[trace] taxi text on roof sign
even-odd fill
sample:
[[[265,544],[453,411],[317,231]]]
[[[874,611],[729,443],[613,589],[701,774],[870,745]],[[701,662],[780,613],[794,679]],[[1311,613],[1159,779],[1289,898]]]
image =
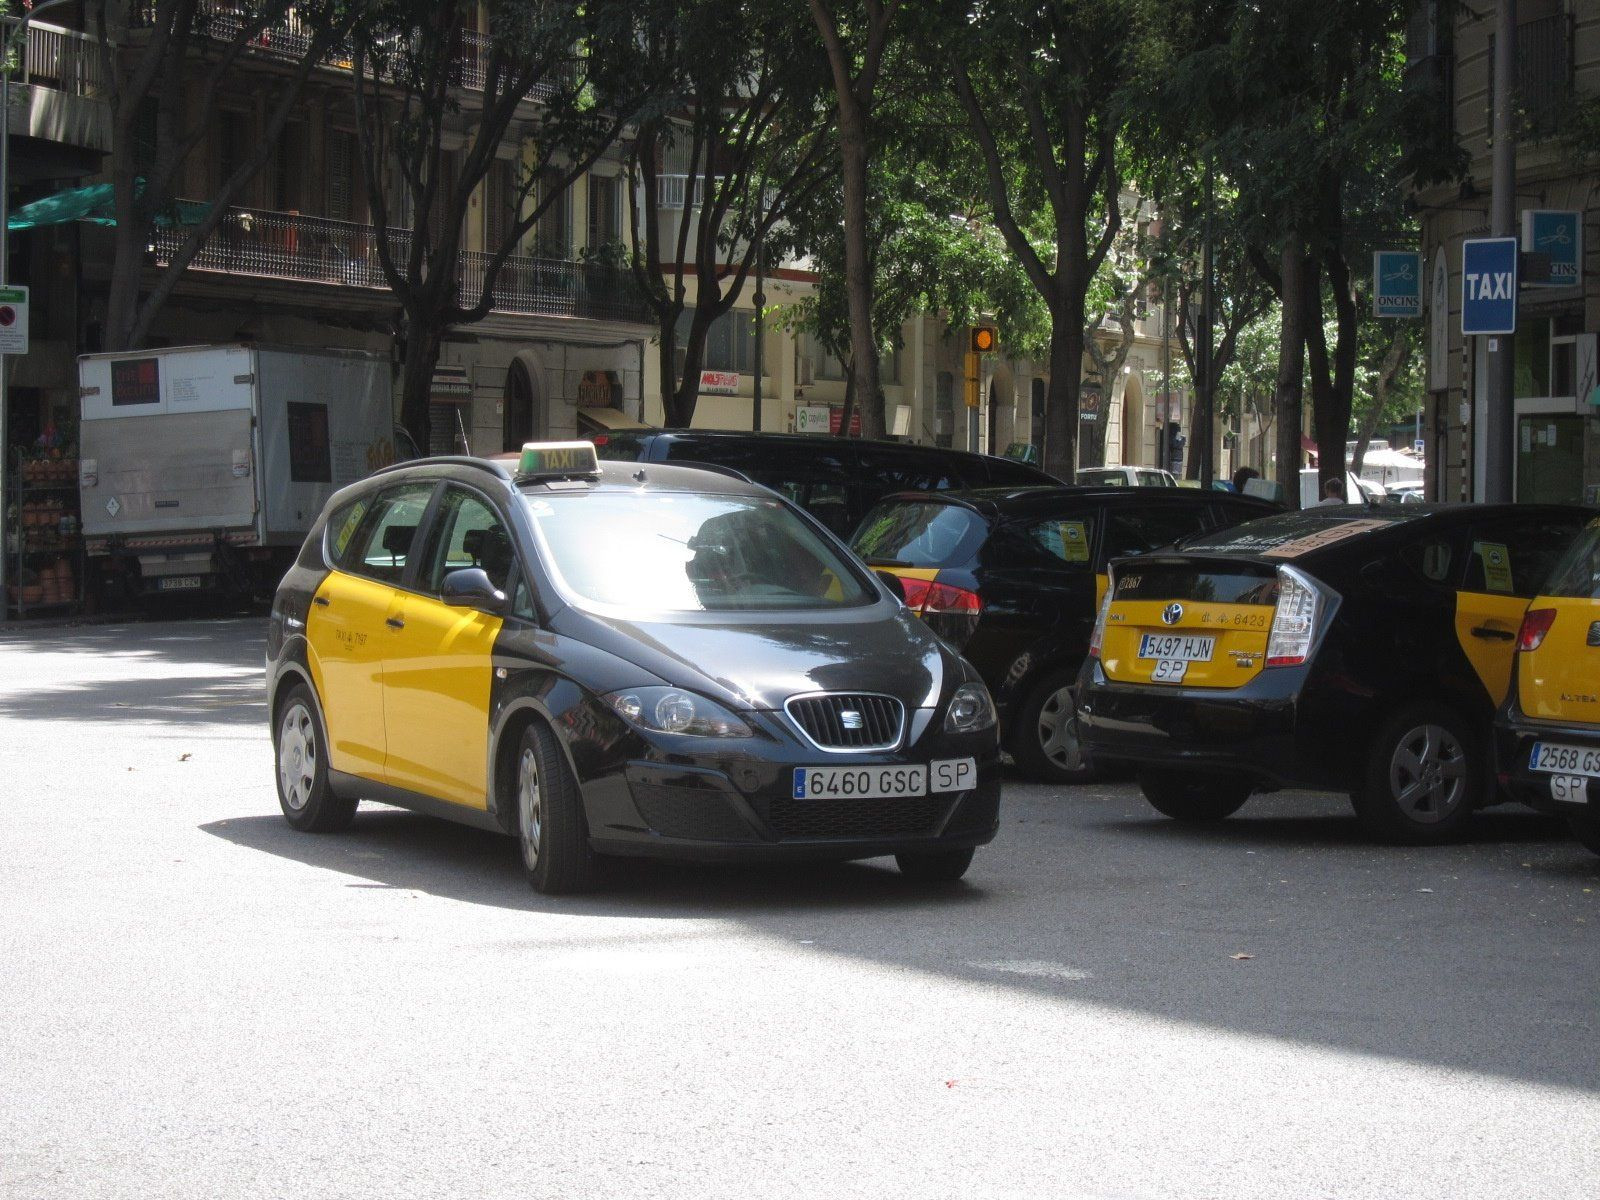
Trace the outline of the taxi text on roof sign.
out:
[[[546,476],[566,477],[599,474],[597,451],[593,443],[584,440],[572,442],[524,443],[516,476],[523,478]]]

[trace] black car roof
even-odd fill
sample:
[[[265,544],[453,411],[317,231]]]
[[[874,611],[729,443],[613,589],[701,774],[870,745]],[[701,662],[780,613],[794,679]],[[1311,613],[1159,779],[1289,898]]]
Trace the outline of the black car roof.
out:
[[[770,497],[772,492],[735,471],[711,466],[681,465],[653,462],[600,460],[598,479],[587,486],[607,490],[696,492]],[[572,485],[535,480],[518,483],[513,480],[517,462],[515,454],[489,458],[441,456],[395,464],[382,469],[362,483],[389,482],[411,478],[446,479],[483,486],[493,484],[526,494],[570,489]]]
[[[1280,508],[1271,502],[1234,493],[1162,486],[1132,487],[1117,485],[1040,485],[1021,487],[997,487],[943,490],[936,492],[898,492],[883,497],[878,503],[913,501],[954,504],[968,507],[989,518],[1021,517],[1057,506],[1065,500],[1084,499],[1099,505],[1119,505],[1133,503],[1194,503],[1218,501],[1259,511],[1262,517],[1280,512]]]
[[[1042,483],[1056,479],[1037,466],[1013,459],[966,450],[882,439],[820,437],[816,434],[690,429],[686,430],[624,431],[610,435],[610,440],[634,442],[645,445],[663,442],[711,443],[785,446],[813,450],[831,445],[849,448],[867,448],[896,452],[929,459],[940,458],[950,461],[980,461],[1002,463],[1022,474],[1037,476]]]

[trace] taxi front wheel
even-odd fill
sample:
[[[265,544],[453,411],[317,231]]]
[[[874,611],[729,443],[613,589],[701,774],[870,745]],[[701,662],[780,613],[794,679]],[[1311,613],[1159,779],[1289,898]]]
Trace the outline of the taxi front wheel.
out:
[[[1255,787],[1249,779],[1228,775],[1218,775],[1165,770],[1152,770],[1139,772],[1138,782],[1146,798],[1155,809],[1169,818],[1190,823],[1216,822],[1229,817],[1245,804]]]
[[[518,840],[530,886],[544,894],[581,892],[592,885],[595,871],[595,855],[588,843],[588,832],[578,784],[552,731],[537,719],[524,728],[518,748],[515,779]]]
[[[1461,715],[1446,705],[1425,701],[1400,708],[1381,726],[1372,743],[1363,781],[1350,798],[1356,814],[1371,835],[1386,841],[1416,845],[1441,843],[1459,837],[1480,803],[1486,774],[1481,738]]]
[[[279,716],[274,728],[274,747],[278,793],[283,814],[294,828],[309,832],[341,832],[351,825],[359,800],[336,796],[329,785],[326,753],[327,741],[318,706],[305,684],[295,684],[286,693],[279,707]]]

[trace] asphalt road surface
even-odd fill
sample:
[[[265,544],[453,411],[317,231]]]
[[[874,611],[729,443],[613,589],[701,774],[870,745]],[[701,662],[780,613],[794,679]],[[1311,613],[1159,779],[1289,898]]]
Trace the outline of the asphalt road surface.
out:
[[[0,1198],[40,1197],[967,1197],[1585,1197],[1600,1195],[1600,864],[1543,818],[1507,808],[1488,814],[1472,844],[1419,851],[1365,845],[1339,797],[1262,797],[1225,825],[1199,832],[1156,818],[1128,783],[1060,790],[1008,783],[1002,832],[960,887],[914,888],[885,861],[827,868],[710,870],[623,863],[597,896],[545,900],[528,890],[510,841],[382,807],[365,807],[349,835],[295,834],[278,816],[263,706],[260,621],[232,621],[0,633]]]

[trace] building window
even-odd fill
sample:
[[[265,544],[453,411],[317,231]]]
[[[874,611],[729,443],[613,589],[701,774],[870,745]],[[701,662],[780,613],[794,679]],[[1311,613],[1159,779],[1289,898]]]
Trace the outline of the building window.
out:
[[[490,166],[483,183],[484,250],[491,254],[498,251],[508,236],[513,223],[515,199],[512,182],[512,165],[509,161],[497,159]]]
[[[713,321],[707,335],[702,364],[703,370],[735,371],[741,374],[753,374],[757,325],[753,312],[735,309],[721,315]],[[694,310],[687,308],[680,315],[677,325],[678,349],[678,371],[681,376],[684,364],[684,343],[689,333]]]
[[[619,243],[621,239],[620,191],[618,178],[590,174],[588,184],[588,223],[586,245],[592,252],[603,246]]]
[[[250,129],[250,115],[244,112],[223,109],[219,112],[217,130],[217,187],[219,188],[231,177],[241,164],[243,150],[255,142]],[[152,160],[153,156],[153,134],[152,130]]]
[[[1573,17],[1564,10],[1563,0],[1525,0],[1518,9],[1515,54],[1514,98],[1520,135],[1536,140],[1560,131],[1572,104],[1574,78]],[[1492,142],[1494,119],[1495,61],[1495,36],[1488,37],[1488,75],[1487,114],[1489,135]]]
[[[571,258],[571,240],[570,188],[565,187],[561,171],[548,169],[541,173],[538,184],[540,202],[559,188],[537,223],[534,257],[562,260]]]
[[[812,337],[814,379],[826,381],[843,381],[846,377],[842,361],[828,349],[820,339]]]
[[[326,176],[326,215],[334,220],[349,221],[353,219],[354,202],[355,140],[353,134],[342,130],[330,130],[327,137]]]

